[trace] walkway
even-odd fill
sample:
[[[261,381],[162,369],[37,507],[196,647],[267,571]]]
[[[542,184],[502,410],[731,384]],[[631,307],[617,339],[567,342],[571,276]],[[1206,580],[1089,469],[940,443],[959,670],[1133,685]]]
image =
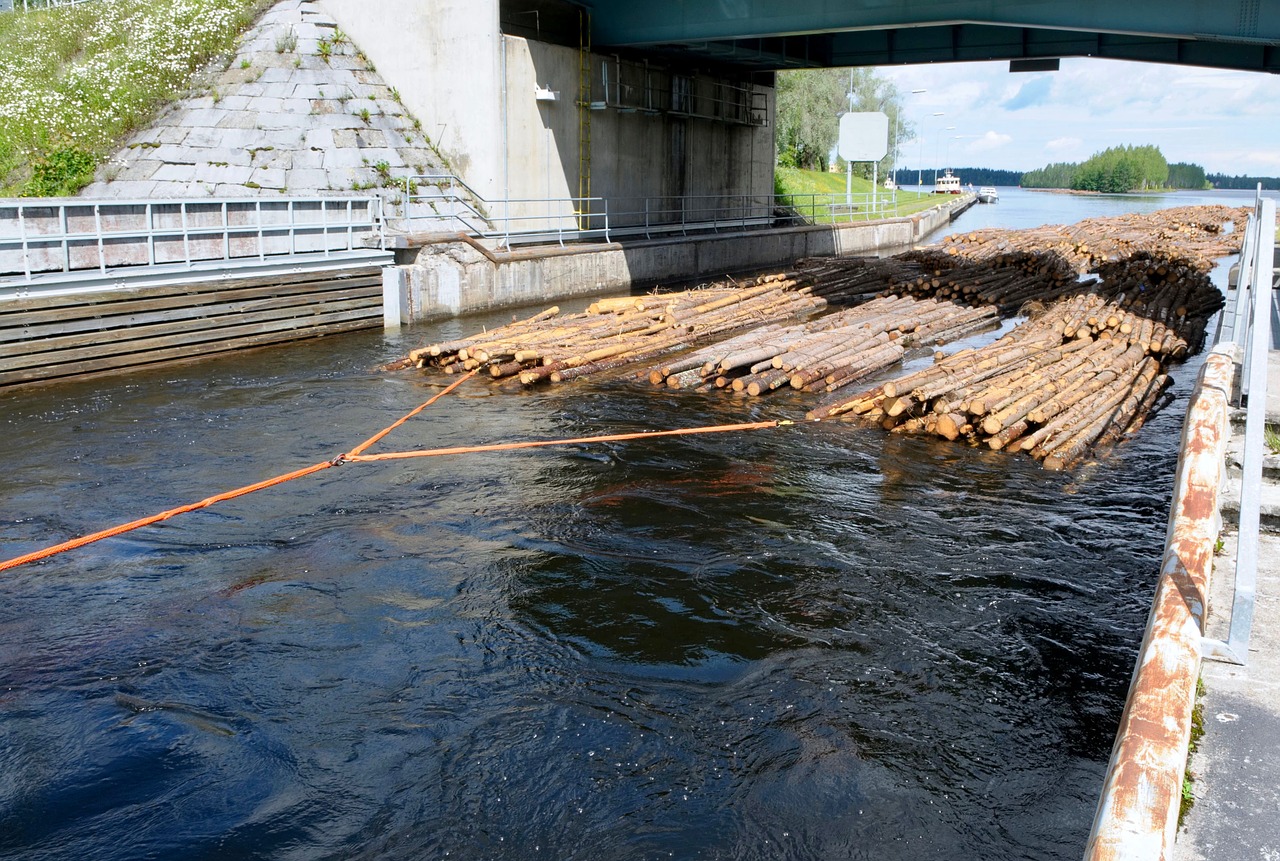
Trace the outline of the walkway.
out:
[[[1280,861],[1280,456],[1269,456],[1264,471],[1263,506],[1255,612],[1247,666],[1241,667],[1207,660],[1202,663],[1204,736],[1190,762],[1195,804],[1179,834],[1175,857],[1180,861]],[[1214,572],[1206,629],[1208,637],[1225,639],[1232,598],[1238,500],[1224,501],[1223,550]],[[1272,351],[1269,359],[1267,423],[1280,424],[1280,351]],[[1244,427],[1237,424],[1228,456],[1237,475]]]

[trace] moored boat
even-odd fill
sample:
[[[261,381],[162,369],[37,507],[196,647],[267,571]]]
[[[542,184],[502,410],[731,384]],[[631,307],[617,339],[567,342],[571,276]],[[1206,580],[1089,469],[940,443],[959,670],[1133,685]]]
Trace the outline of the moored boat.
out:
[[[933,193],[938,194],[958,194],[962,193],[962,189],[959,177],[953,175],[950,169],[947,169],[943,175],[936,177]]]
[[[977,198],[980,203],[988,204],[998,202],[999,196],[996,188],[988,186],[979,188],[977,194]]]

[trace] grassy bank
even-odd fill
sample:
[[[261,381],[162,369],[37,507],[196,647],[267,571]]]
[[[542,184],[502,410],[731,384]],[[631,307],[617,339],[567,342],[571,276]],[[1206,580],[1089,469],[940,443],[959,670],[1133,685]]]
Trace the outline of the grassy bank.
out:
[[[229,52],[241,34],[269,4],[270,0],[99,0],[68,7],[0,15],[0,196],[70,195],[92,180],[95,167],[117,149],[129,134],[146,125],[163,104],[187,92],[196,73],[214,58]]]
[[[794,208],[820,222],[849,220],[850,216],[840,212],[833,216],[830,211],[831,195],[841,196],[834,202],[841,202],[846,192],[846,178],[843,174],[778,167],[775,170],[775,193],[788,199]],[[927,209],[939,203],[939,198],[932,194],[899,190],[892,192],[882,188],[877,192],[883,217],[898,217]],[[855,205],[859,207],[853,216],[855,220],[864,217],[868,210],[872,184],[870,180],[855,177],[851,182]]]

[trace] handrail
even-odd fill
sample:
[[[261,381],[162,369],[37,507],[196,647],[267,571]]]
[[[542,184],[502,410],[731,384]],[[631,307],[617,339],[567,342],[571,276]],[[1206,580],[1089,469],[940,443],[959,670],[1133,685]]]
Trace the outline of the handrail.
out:
[[[26,282],[50,275],[94,271],[105,274],[109,267],[160,266],[257,257],[261,262],[269,257],[316,253],[329,254],[354,251],[371,241],[385,249],[385,231],[381,197],[313,197],[198,199],[143,199],[20,198],[0,199],[0,277],[20,278]],[[181,250],[179,254],[158,255],[166,243]],[[299,251],[299,238],[307,239]]]
[[[439,213],[430,216],[413,214],[412,206],[415,201],[434,201],[438,199],[459,206],[484,224],[478,226],[463,215],[452,213],[442,217],[459,223],[469,233],[477,236],[500,239],[503,246],[510,247],[513,239],[532,239],[555,238],[563,246],[566,240],[602,237],[606,242],[611,241],[608,201],[602,197],[512,198],[488,201],[454,174],[418,174],[404,177],[405,218],[410,221],[420,218],[440,218]],[[548,211],[531,215],[511,215],[511,207],[532,204],[547,206]],[[414,191],[423,185],[437,186],[444,194],[442,198],[433,198]],[[474,200],[490,211],[499,206],[504,215],[496,216],[482,212],[473,204]],[[603,227],[587,227],[593,219],[603,219]],[[569,207],[568,213],[551,211],[557,207]],[[530,224],[527,229],[512,229],[513,225]],[[468,192],[465,196],[458,193],[456,187]],[[501,224],[501,230],[492,229]]]
[[[896,192],[765,194],[738,194],[619,198],[519,198],[487,200],[454,174],[425,174],[404,177],[405,218],[410,222],[422,219],[443,219],[478,237],[499,238],[507,248],[514,242],[557,238],[562,245],[566,239],[611,241],[613,235],[665,235],[773,225],[777,219],[787,217],[809,224],[828,223],[837,224],[891,217],[898,211]],[[414,205],[425,202],[445,202],[460,208],[463,212],[425,213]],[[545,207],[546,211],[523,215],[511,215],[512,209],[536,204]],[[423,184],[440,188],[440,198],[419,193]],[[477,203],[490,213],[501,212],[500,217],[481,211]]]
[[[1271,315],[1276,223],[1276,201],[1262,196],[1259,186],[1246,234],[1237,283],[1234,313],[1237,324],[1231,335],[1242,361],[1239,396],[1245,405],[1246,418],[1241,469],[1234,590],[1228,638],[1224,641],[1205,638],[1202,644],[1203,657],[1243,666],[1247,662],[1256,594],[1262,477],[1265,434],[1268,354],[1271,344]]]

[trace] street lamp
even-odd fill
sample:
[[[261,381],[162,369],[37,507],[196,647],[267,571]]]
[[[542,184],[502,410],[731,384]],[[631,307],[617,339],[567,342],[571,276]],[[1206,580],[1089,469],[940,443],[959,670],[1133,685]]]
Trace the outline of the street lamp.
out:
[[[900,148],[901,105],[895,113],[895,119],[892,174],[895,188],[895,202],[896,200],[896,188],[898,184],[897,177],[899,168]],[[927,89],[915,89],[909,92],[915,95],[926,93]]]
[[[923,147],[924,135],[922,134],[919,140],[918,151],[918,171],[917,186],[923,186],[922,177]],[[944,112],[937,112],[932,114],[932,117],[940,117],[945,115]],[[928,122],[928,118],[926,118],[926,123]]]
[[[934,182],[936,187],[938,174],[937,169],[937,165],[939,153],[939,145],[940,141],[935,141],[935,156],[934,160],[935,164],[934,177]],[[956,127],[952,126],[944,128],[944,131],[950,131],[955,130]]]
[[[948,138],[946,149],[946,165],[949,169],[950,160],[949,162],[949,150],[950,140],[964,138],[958,135]]]

